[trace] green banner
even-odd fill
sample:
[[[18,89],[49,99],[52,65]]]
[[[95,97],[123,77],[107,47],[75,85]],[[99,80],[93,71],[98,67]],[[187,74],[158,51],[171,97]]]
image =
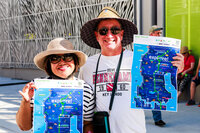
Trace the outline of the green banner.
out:
[[[166,37],[170,37],[174,38],[181,39],[182,45],[183,46],[188,46],[189,49],[192,50],[192,54],[196,57],[196,61],[200,55],[200,0],[165,0],[165,18]],[[199,62],[196,62],[196,63],[197,64]]]

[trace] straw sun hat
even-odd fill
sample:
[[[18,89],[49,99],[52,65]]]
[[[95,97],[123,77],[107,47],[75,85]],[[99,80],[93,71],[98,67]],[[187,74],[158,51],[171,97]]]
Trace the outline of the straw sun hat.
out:
[[[193,50],[188,50],[188,47],[186,46],[182,46],[181,50],[180,51],[181,54],[191,52]]]
[[[119,14],[113,8],[109,7],[104,7],[98,16],[98,17],[89,21],[82,26],[81,33],[81,37],[84,42],[88,45],[94,48],[100,49],[100,46],[96,39],[95,33],[94,32],[96,29],[98,25],[98,24],[101,20],[108,19],[115,19],[119,21],[122,26],[124,33],[122,42],[122,46],[125,46],[133,42],[133,34],[137,34],[138,32],[137,28],[131,21],[124,19],[120,18]]]
[[[74,48],[71,42],[63,38],[57,38],[49,42],[48,47],[47,45],[47,50],[45,51],[43,51],[38,54],[34,57],[34,62],[38,68],[43,69],[41,70],[45,70],[45,64],[44,62],[46,58],[48,55],[57,54],[63,54],[72,53],[76,54],[79,60],[79,67],[80,67],[85,64],[85,63],[87,59],[87,55],[80,51],[76,50],[74,50]]]

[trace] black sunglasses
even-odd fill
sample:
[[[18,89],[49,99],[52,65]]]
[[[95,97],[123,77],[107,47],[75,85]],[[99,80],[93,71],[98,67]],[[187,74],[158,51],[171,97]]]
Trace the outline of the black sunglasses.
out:
[[[162,32],[157,32],[158,35],[162,34]]]
[[[122,30],[118,27],[111,27],[110,29],[112,34],[115,35],[119,34],[121,31]],[[107,35],[109,29],[105,27],[102,28],[98,30],[98,31],[100,35]]]
[[[56,64],[61,61],[61,59],[66,62],[71,62],[73,59],[73,55],[71,54],[65,54],[61,56],[57,55],[51,55],[49,58],[49,59],[52,64]]]

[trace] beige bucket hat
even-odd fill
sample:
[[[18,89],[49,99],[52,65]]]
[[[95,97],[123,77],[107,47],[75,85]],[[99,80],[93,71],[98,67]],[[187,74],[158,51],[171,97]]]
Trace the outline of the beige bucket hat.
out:
[[[125,46],[132,43],[133,41],[133,35],[138,33],[137,26],[130,21],[129,20],[120,18],[120,16],[115,9],[114,9],[110,7],[104,7],[98,16],[98,17],[87,22],[82,26],[80,36],[81,34],[81,39],[88,45],[91,47],[99,49],[101,48],[99,44],[96,39],[94,31],[96,30],[97,26],[97,25],[101,20],[108,19],[115,19],[119,21],[122,26],[124,33],[122,42],[122,46]]]
[[[87,59],[87,55],[80,51],[76,50],[74,50],[73,44],[69,41],[63,38],[57,38],[49,42],[48,47],[47,45],[47,50],[45,51],[43,51],[38,54],[34,57],[34,62],[38,68],[42,69],[40,70],[45,70],[45,64],[44,62],[46,58],[48,55],[57,54],[63,54],[72,53],[76,54],[79,60],[79,67],[83,66],[85,63]]]

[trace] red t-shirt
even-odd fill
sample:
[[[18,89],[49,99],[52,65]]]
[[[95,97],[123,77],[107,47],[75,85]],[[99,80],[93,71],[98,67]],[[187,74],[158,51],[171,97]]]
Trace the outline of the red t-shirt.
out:
[[[188,57],[184,57],[184,70],[181,72],[183,72],[191,67],[191,63],[195,63],[195,59],[193,55],[189,55]],[[186,73],[190,74],[193,74],[193,70],[192,70]]]

